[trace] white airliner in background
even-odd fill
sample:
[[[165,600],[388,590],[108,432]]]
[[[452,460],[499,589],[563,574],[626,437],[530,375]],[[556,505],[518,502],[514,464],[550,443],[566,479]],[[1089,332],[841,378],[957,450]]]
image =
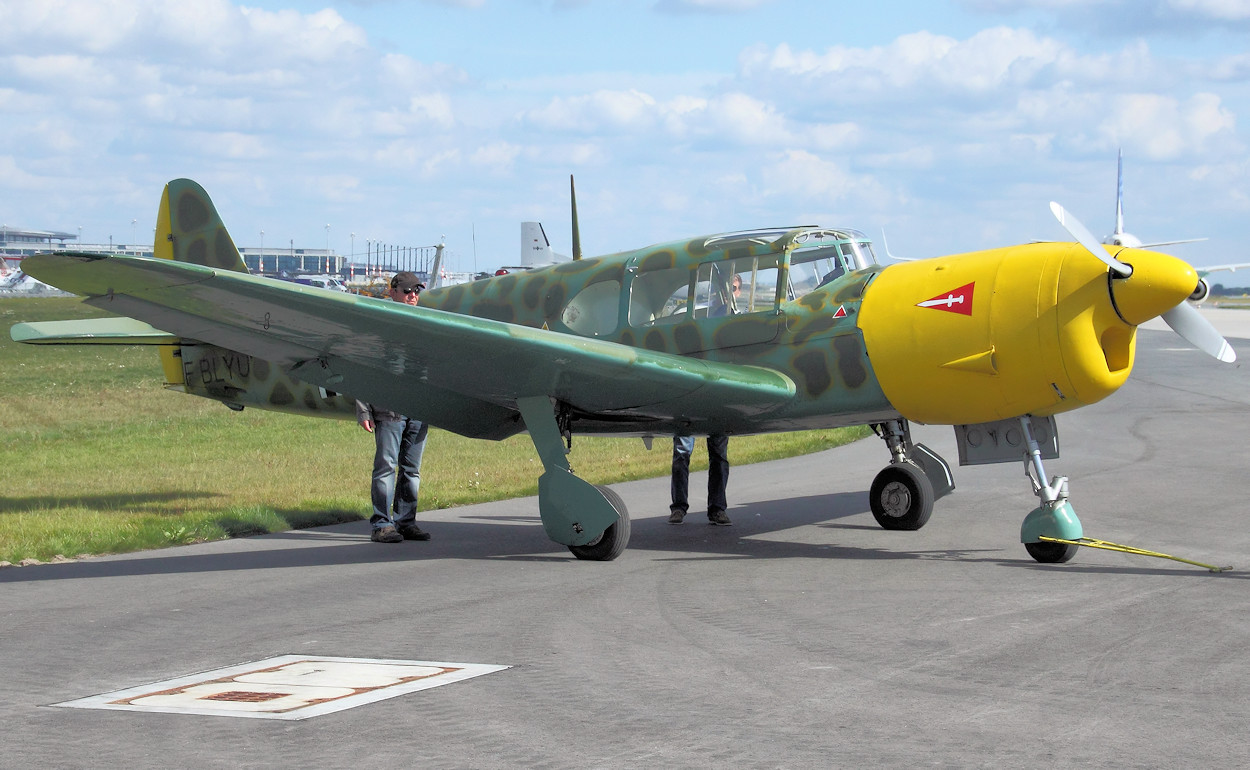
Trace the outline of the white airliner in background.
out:
[[[1149,248],[1202,241],[1207,238],[1196,238],[1144,243],[1135,236],[1124,231],[1123,210],[1123,198],[1122,151],[1118,155],[1117,172],[1116,224],[1114,232],[1103,239],[1103,244],[1137,248]],[[1212,272],[1225,271],[1233,272],[1241,268],[1250,268],[1250,262],[1194,268],[1199,276],[1199,283],[1189,300],[1198,305],[1208,297],[1210,289],[1206,276]]]

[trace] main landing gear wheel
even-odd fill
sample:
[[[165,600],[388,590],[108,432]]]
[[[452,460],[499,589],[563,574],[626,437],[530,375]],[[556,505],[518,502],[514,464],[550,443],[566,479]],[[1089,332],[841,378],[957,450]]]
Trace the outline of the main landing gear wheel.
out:
[[[625,549],[629,540],[631,531],[631,521],[624,502],[616,492],[608,487],[596,485],[596,489],[600,491],[608,502],[616,511],[619,517],[617,522],[609,526],[600,536],[586,545],[578,546],[568,546],[571,553],[580,560],[611,561],[620,555]]]
[[[1033,542],[1024,544],[1026,550],[1035,561],[1046,564],[1066,563],[1074,557],[1079,549],[1078,545],[1050,542]]]
[[[887,466],[875,478],[870,491],[870,506],[875,519],[882,528],[888,530],[917,530],[924,526],[932,512],[935,497],[932,484],[922,471],[911,463],[903,462]]]

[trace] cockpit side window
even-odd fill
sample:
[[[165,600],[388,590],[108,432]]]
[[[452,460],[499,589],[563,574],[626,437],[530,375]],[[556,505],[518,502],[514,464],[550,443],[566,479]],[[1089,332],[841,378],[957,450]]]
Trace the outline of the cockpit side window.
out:
[[[639,271],[631,283],[628,322],[631,326],[677,323],[686,317],[688,309],[688,299],[691,271],[684,267]]]
[[[704,263],[699,266],[695,290],[694,318],[703,318],[768,311],[774,310],[775,306],[779,271],[778,266],[778,255],[766,255],[759,257],[749,257]]]
[[[588,285],[567,303],[561,315],[561,322],[573,332],[583,336],[599,336],[613,333],[619,324],[621,282],[615,279],[607,279]]]
[[[789,272],[790,286],[790,299],[797,299],[813,290],[829,283],[845,274],[846,266],[836,244],[809,249],[796,249],[792,255]]]

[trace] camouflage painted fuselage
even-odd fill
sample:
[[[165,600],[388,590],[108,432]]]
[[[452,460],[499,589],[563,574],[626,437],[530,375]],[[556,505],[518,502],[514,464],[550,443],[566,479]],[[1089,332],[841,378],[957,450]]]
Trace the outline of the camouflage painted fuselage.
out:
[[[697,283],[699,267],[772,255],[779,264],[778,284],[785,286],[787,265],[774,243],[736,243],[720,250],[706,248],[707,237],[649,247],[638,251],[584,260],[423,292],[420,305],[450,312],[601,339],[644,349],[700,359],[762,367],[781,372],[794,381],[797,391],[792,401],[735,429],[744,432],[764,432],[861,424],[897,417],[874,377],[856,321],[860,300],[867,283],[882,269],[876,265],[847,274],[794,300],[774,297],[753,311],[715,317],[686,313],[669,324],[634,319],[635,282],[658,271],[688,271],[690,284]],[[614,292],[616,322],[587,335],[568,324],[567,309],[576,296],[599,283],[619,288]],[[649,427],[621,415],[578,415],[577,430],[592,432],[647,433]],[[691,415],[683,423],[693,434],[715,429]]]
[[[266,360],[204,343],[185,343],[177,346],[174,358],[181,371],[180,380],[169,383],[167,387],[222,402],[236,411],[248,406],[293,414],[351,419],[355,420],[355,399],[293,378]]]

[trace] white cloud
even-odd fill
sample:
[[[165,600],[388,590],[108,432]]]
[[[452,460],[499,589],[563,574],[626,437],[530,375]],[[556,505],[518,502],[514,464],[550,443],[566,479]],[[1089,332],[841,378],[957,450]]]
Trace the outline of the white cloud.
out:
[[[409,114],[417,124],[428,123],[442,129],[450,128],[455,124],[455,120],[449,97],[440,93],[432,93],[413,96],[409,102]]]
[[[403,54],[387,53],[380,58],[379,72],[385,88],[403,92],[451,84],[465,84],[468,80],[467,74],[458,68],[442,64],[432,64],[419,61]]]
[[[725,136],[743,144],[756,144],[771,145],[789,140],[791,134],[787,131],[785,118],[771,105],[741,93],[730,93],[709,102],[705,116],[708,122],[705,130]]]
[[[1250,4],[1244,0],[1168,0],[1168,5],[1172,8],[1182,12],[1199,14],[1212,19],[1233,21],[1237,21],[1250,19]]]
[[[730,92],[710,97],[679,96],[667,101],[659,101],[650,95],[637,91],[601,91],[585,95],[554,98],[544,107],[524,113],[524,121],[538,128],[574,133],[630,133],[644,136],[650,132],[658,132],[676,141],[695,141],[712,146],[749,146],[782,147],[800,140],[822,149],[846,147],[858,137],[860,129],[853,123],[822,124],[791,126],[786,116],[774,105],[745,93]]]
[[[1250,4],[1243,0],[957,0],[959,4],[971,10],[989,15],[1018,14],[1041,14],[1050,24],[1120,39],[1145,35],[1170,36],[1191,36],[1196,32],[1223,31],[1225,24],[1240,25],[1250,20]]]
[[[218,134],[205,137],[202,144],[206,150],[223,158],[235,160],[258,160],[269,154],[261,137],[238,132],[223,132]]]
[[[332,174],[315,177],[312,183],[326,200],[340,202],[357,202],[363,200],[358,191],[360,184],[360,179],[350,174]]]
[[[1115,4],[1122,0],[964,0],[963,4],[969,7],[986,12],[1002,12],[1032,8],[1057,9]]]
[[[835,46],[823,52],[796,51],[784,43],[773,48],[757,47],[744,52],[740,65],[744,78],[792,78],[817,85],[823,92],[848,90],[856,94],[919,88],[936,89],[940,92],[982,92],[1005,87],[1019,88],[1028,84],[1047,68],[1062,64],[1075,71],[1077,63],[1069,63],[1070,53],[1062,44],[1026,30],[997,27],[981,31],[964,41],[927,32],[904,34],[887,45],[868,48]]]
[[[510,169],[521,152],[521,147],[508,142],[500,141],[475,149],[469,157],[470,164],[480,167],[484,167],[497,171],[505,171]]]
[[[881,202],[888,197],[882,185],[870,177],[849,173],[841,164],[804,150],[789,150],[779,154],[763,169],[761,174],[765,187],[763,195],[781,197],[793,201],[792,208],[798,210],[815,207],[819,208],[850,199],[873,199]]]
[[[582,142],[565,143],[559,142],[547,145],[531,145],[525,149],[524,158],[539,167],[576,168],[591,166],[605,166],[611,162],[611,153],[599,142],[586,141]]]
[[[524,119],[538,127],[554,130],[575,132],[598,131],[639,131],[653,126],[661,111],[655,99],[648,94],[636,90],[622,91],[599,90],[589,94],[553,98],[544,107],[525,113]]]
[[[339,62],[366,47],[364,30],[345,21],[335,10],[325,9],[309,15],[290,10],[273,11],[238,6],[228,0],[45,0],[0,4],[0,39],[10,47],[51,47],[58,51],[134,59],[156,50],[209,59],[220,66],[254,67],[257,61]]]
[[[1043,156],[1066,147],[1088,152],[1124,145],[1139,147],[1153,159],[1191,157],[1206,150],[1217,137],[1233,137],[1235,114],[1214,92],[1192,92],[1193,83],[1250,72],[1250,61],[1230,56],[1198,65],[1155,60],[1146,44],[1138,40],[1115,51],[1081,54],[1065,43],[1024,30],[995,27],[962,40],[925,33],[906,34],[883,46],[862,49],[836,45],[824,51],[796,50],[785,44],[770,48],[757,47],[744,52],[740,65],[744,85],[751,91],[771,93],[777,104],[814,104],[810,116],[799,111],[783,116],[791,136],[802,136],[808,149],[821,150],[820,137],[829,135],[817,128],[823,99],[835,100],[856,122],[841,124],[830,147],[850,147],[869,142],[888,156],[884,145],[922,128],[933,134],[930,144],[946,144],[948,157],[969,152],[984,158],[987,148],[1010,145]]]
[[[1174,98],[1152,94],[1131,94],[1116,98],[1111,105],[1111,113],[1101,125],[1103,133],[1122,144],[1127,143],[1140,148],[1152,159],[1171,159],[1200,150],[1213,138],[1223,134],[1230,134],[1235,127],[1235,119],[1232,113],[1221,105],[1221,99],[1213,93],[1199,93],[1182,103]]]
[[[773,2],[773,0],[657,0],[654,6],[657,10],[668,12],[706,13],[733,13],[750,10],[761,7]]]

